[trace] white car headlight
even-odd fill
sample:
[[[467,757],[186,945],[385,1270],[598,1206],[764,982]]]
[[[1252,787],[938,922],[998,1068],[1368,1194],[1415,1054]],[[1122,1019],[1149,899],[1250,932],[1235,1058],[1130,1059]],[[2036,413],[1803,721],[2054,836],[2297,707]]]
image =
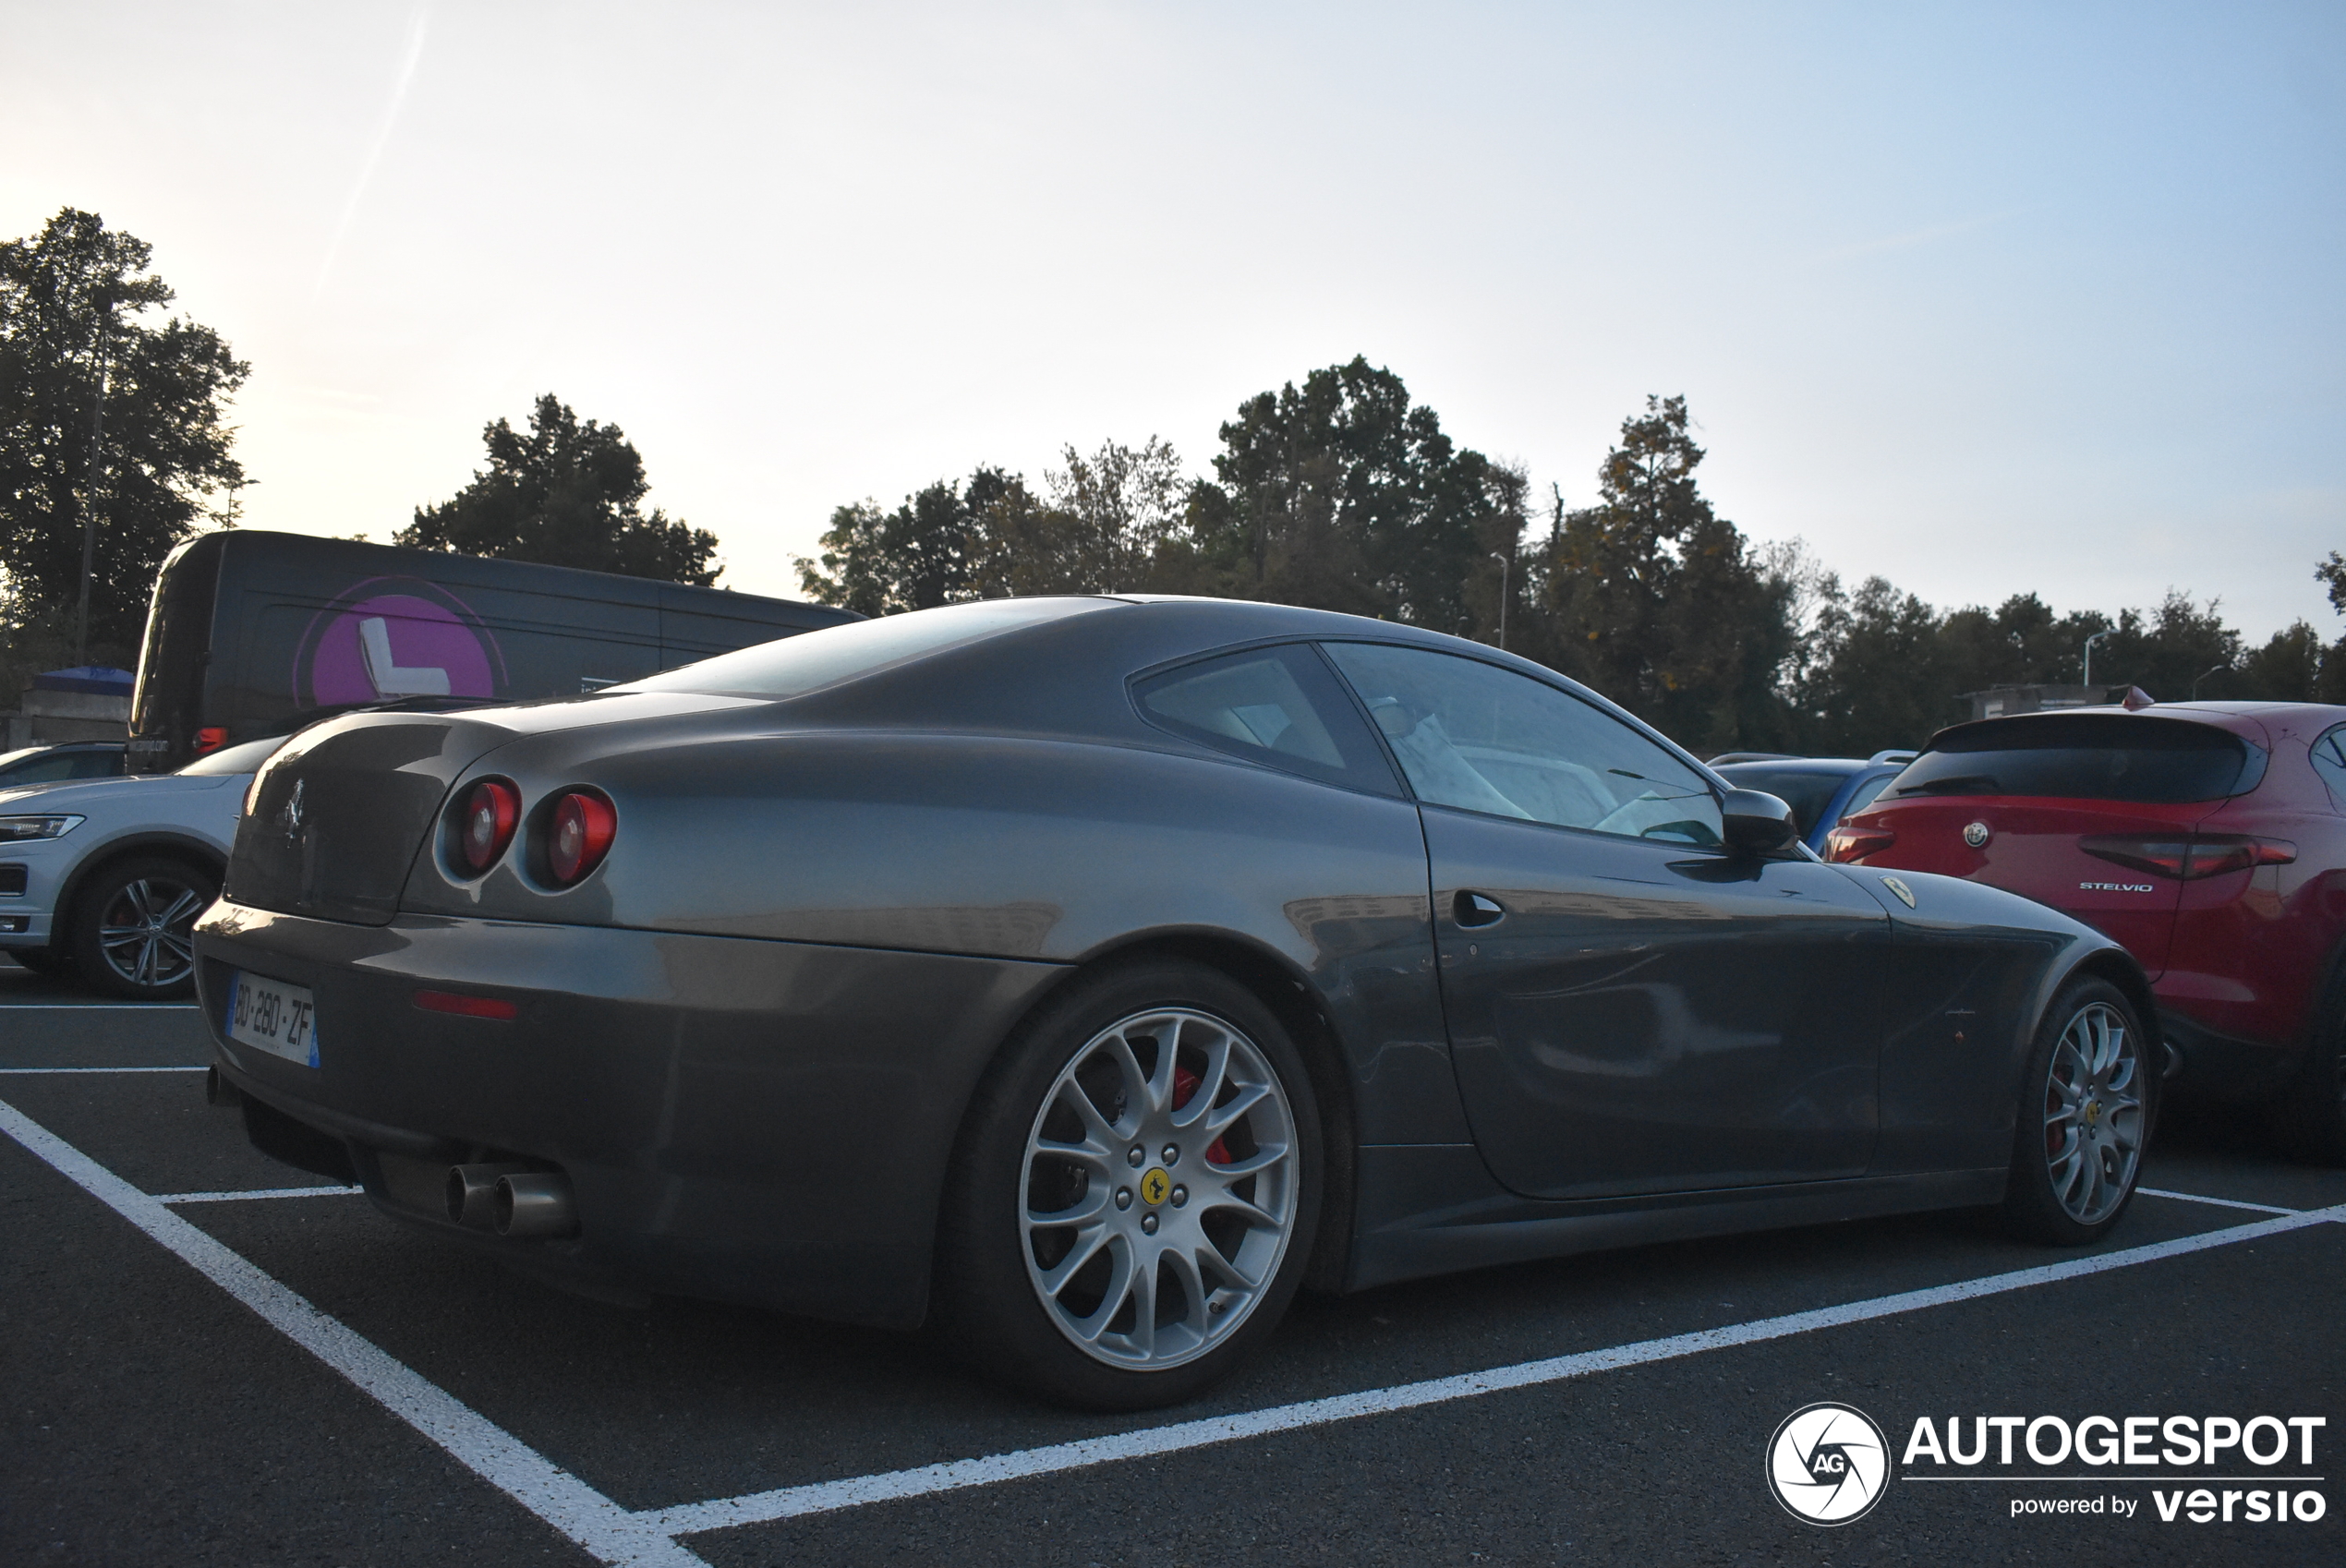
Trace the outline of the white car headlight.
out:
[[[69,832],[86,819],[82,816],[67,814],[0,816],[0,843],[57,838]]]

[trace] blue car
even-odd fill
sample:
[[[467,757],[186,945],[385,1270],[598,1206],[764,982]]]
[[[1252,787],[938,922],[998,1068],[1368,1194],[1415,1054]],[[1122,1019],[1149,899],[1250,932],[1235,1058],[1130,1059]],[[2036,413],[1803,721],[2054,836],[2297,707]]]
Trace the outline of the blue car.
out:
[[[1712,768],[1735,787],[1761,791],[1780,798],[1792,807],[1803,843],[1822,856],[1828,832],[1844,818],[1866,808],[1917,754],[1910,751],[1882,751],[1868,758],[1810,758],[1742,752],[1713,760]]]

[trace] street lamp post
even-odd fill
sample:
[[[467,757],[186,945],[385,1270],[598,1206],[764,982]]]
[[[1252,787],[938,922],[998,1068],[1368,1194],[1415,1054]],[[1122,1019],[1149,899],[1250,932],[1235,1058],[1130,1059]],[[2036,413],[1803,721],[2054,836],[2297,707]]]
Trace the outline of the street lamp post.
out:
[[[1503,652],[1506,648],[1506,624],[1511,561],[1509,555],[1500,552],[1491,552],[1492,559],[1499,561],[1502,565],[1502,595],[1499,607],[1498,646]]]
[[[2096,643],[2105,639],[2111,634],[2111,629],[2095,633],[2085,639],[2083,658],[2084,662],[2082,685],[2092,686],[2090,671],[2092,652]]]
[[[106,332],[111,314],[111,302],[101,296],[93,300],[92,346],[93,385],[89,469],[82,498],[82,553],[78,600],[76,659],[78,667],[88,665],[87,639],[91,583],[94,568],[94,550],[98,490],[103,465],[103,418],[108,370]]]
[[[2190,690],[2191,700],[2196,701],[2199,685],[2209,676],[2228,669],[2231,667],[2227,663],[2220,663],[2202,672],[2193,680]]]

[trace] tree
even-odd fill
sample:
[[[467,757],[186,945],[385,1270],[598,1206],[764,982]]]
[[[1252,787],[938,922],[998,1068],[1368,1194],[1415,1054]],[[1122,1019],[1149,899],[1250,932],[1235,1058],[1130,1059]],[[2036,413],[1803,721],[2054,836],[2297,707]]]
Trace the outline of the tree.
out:
[[[2302,619],[2274,634],[2266,645],[2243,655],[2236,678],[2207,682],[2205,694],[2212,697],[2301,702],[2326,700],[2319,695],[2321,672],[2327,660],[2319,634],[2311,624]]]
[[[2221,680],[2239,661],[2242,651],[2241,633],[2222,621],[2219,600],[2209,599],[2203,609],[2186,595],[2171,590],[2155,611],[2122,610],[2109,638],[2095,652],[2096,684],[2132,684],[2164,701],[2187,701],[2195,685],[2211,675]]]
[[[641,457],[618,427],[579,418],[550,392],[538,399],[525,437],[502,418],[483,428],[490,465],[446,503],[417,508],[412,525],[393,537],[400,545],[612,573],[692,585],[711,586],[723,569],[713,561],[719,542],[713,535],[640,506],[648,488]]]
[[[1190,485],[1176,452],[1154,435],[1137,450],[1108,440],[1088,458],[1070,444],[1062,449],[1063,468],[1046,472],[1046,505],[1035,513],[1037,543],[1058,542],[1052,585],[1025,591],[1130,593],[1149,588],[1160,557],[1186,525]]]
[[[1795,651],[1794,586],[1766,572],[1735,525],[1717,516],[1692,476],[1705,454],[1690,437],[1685,399],[1649,397],[1644,414],[1627,418],[1600,470],[1598,505],[1566,513],[1560,500],[1540,573],[1542,603],[1552,621],[1545,657],[1690,747],[1711,752],[1772,740],[1784,729],[1777,679]]]
[[[839,605],[872,617],[919,609],[1014,591],[997,566],[989,582],[987,530],[1030,513],[1034,505],[1021,477],[981,465],[965,488],[941,478],[909,497],[891,513],[870,501],[837,507],[820,541],[821,555],[796,561],[803,591],[818,602]]]
[[[235,429],[225,422],[230,400],[250,373],[215,332],[181,317],[150,324],[139,318],[172,302],[175,293],[149,269],[152,247],[124,232],[108,230],[100,215],[67,207],[52,218],[38,236],[0,245],[0,565],[16,632],[47,625],[46,643],[65,645],[31,657],[61,657],[77,638],[87,508],[94,522],[85,657],[127,666],[135,657],[155,573],[170,549],[206,525],[232,526],[246,475],[231,452]]]
[[[1217,481],[1193,494],[1190,509],[1191,539],[1216,590],[1235,596],[1378,616],[1472,635],[1481,632],[1469,603],[1469,588],[1486,569],[1483,543],[1503,525],[1510,498],[1519,510],[1520,487],[1480,453],[1457,450],[1430,407],[1411,404],[1402,379],[1358,356],[1242,403],[1236,418],[1219,427],[1223,451],[1213,460]]]

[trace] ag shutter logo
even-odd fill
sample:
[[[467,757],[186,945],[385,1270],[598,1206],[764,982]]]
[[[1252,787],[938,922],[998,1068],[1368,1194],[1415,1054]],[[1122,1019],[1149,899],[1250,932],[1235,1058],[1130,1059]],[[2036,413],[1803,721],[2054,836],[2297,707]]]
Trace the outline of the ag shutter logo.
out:
[[[1796,1410],[1780,1425],[1767,1445],[1767,1479],[1777,1501],[1796,1518],[1821,1526],[1837,1526],[1862,1517],[1878,1503],[1890,1479],[1889,1447],[1880,1429],[1863,1412],[1838,1403],[1821,1402]]]

